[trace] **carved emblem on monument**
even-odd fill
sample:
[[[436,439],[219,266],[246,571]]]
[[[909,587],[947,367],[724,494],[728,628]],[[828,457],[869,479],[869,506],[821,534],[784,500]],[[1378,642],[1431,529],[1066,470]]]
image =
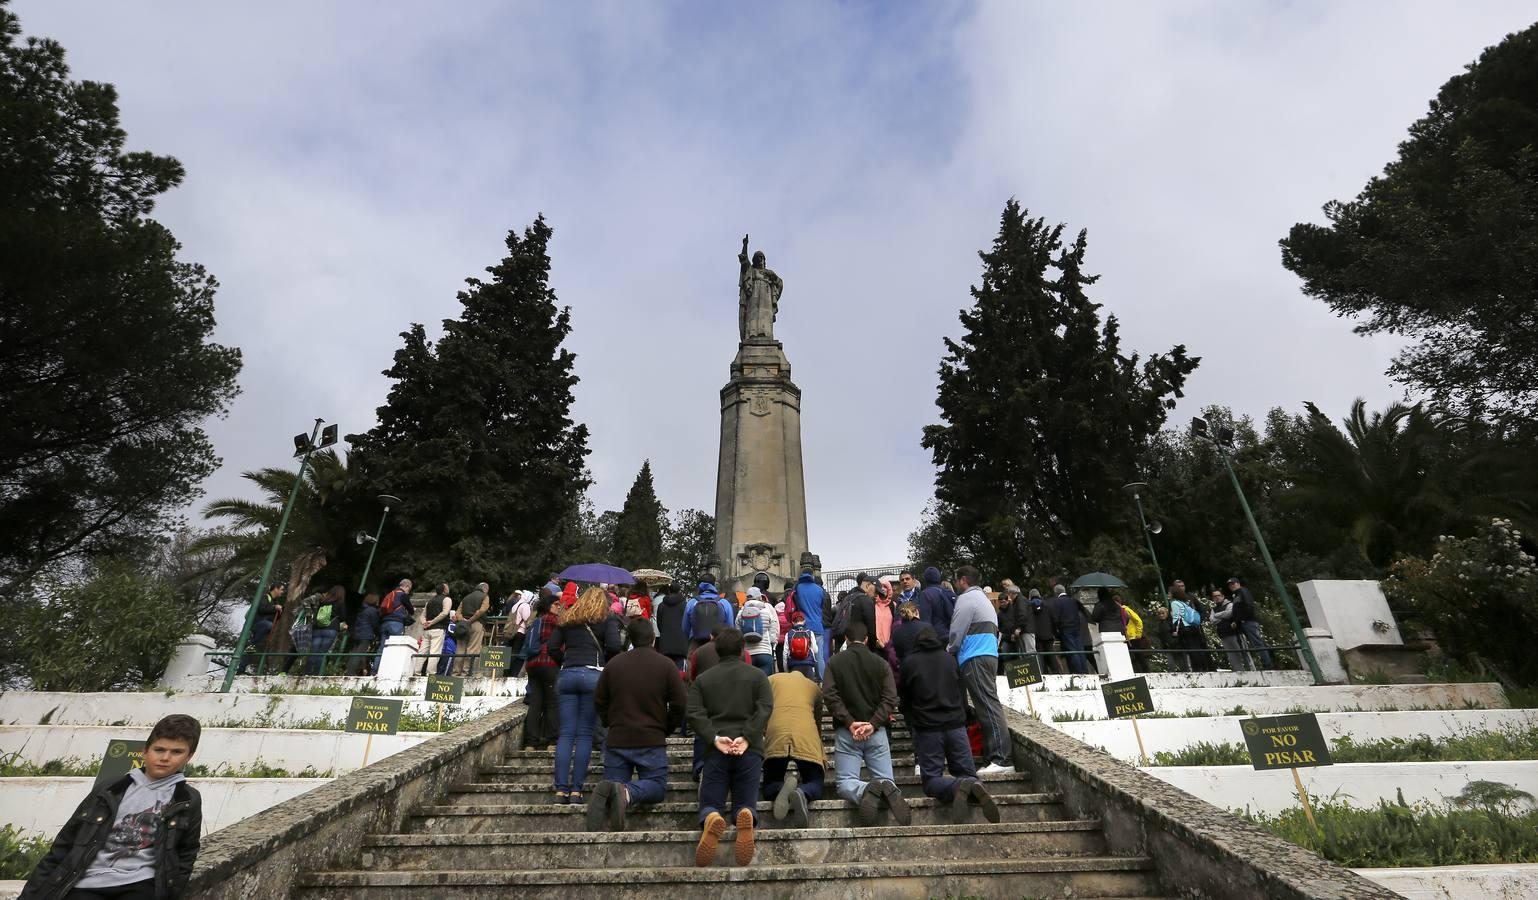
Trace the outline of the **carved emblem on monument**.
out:
[[[766,571],[770,569],[780,560],[783,554],[775,553],[775,549],[772,545],[759,543],[746,546],[740,557],[750,571]]]
[[[750,397],[750,412],[756,416],[768,416],[771,410],[770,403],[770,399],[767,393],[762,391],[755,391]]]

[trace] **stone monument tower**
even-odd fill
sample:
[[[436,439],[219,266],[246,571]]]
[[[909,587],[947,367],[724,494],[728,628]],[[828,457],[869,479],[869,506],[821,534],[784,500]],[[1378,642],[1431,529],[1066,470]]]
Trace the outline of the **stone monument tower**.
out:
[[[795,580],[802,566],[818,564],[809,552],[800,430],[800,390],[791,380],[790,365],[773,333],[783,281],[766,266],[763,252],[748,255],[749,240],[745,235],[739,257],[739,348],[730,368],[730,379],[721,391],[721,432],[716,503],[716,556],[720,566],[720,587],[746,589],[757,571],[769,573],[774,591]]]

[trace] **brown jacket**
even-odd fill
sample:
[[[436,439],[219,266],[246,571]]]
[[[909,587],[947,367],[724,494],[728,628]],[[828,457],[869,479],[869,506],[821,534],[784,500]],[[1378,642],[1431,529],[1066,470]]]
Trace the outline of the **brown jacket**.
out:
[[[765,737],[765,759],[786,758],[786,757],[827,766],[819,725],[822,712],[821,692],[817,683],[799,672],[775,674],[768,679],[773,694],[774,704]]]

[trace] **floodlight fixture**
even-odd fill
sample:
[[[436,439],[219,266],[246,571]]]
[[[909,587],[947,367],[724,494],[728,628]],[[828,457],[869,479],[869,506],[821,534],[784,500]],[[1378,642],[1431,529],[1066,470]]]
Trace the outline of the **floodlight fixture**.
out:
[[[320,447],[323,448],[333,445],[338,442],[338,436],[339,426],[335,424],[325,426],[321,433],[321,440]]]
[[[295,435],[293,439],[295,450],[294,455],[296,458],[301,457],[310,451],[312,447],[309,435],[301,433]]]
[[[1193,436],[1206,439],[1209,438],[1208,423],[1204,418],[1198,417],[1193,417],[1191,421],[1191,432]]]

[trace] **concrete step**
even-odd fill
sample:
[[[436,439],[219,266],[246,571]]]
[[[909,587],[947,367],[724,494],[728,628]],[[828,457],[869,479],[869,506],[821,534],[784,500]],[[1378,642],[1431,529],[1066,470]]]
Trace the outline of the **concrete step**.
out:
[[[539,775],[550,777],[554,774],[554,756],[547,756],[543,758],[520,758],[507,761],[499,765],[483,767],[482,772],[488,774],[517,776],[522,775]],[[670,757],[668,769],[670,776],[681,773],[688,779],[692,774],[692,764],[689,757]],[[894,774],[905,772],[912,773],[916,764],[915,758],[911,755],[896,755],[892,759]],[[603,767],[601,754],[595,750],[589,769],[591,773],[601,773]],[[830,765],[833,758],[829,757]]]
[[[985,857],[1004,859],[1065,856],[1106,856],[1106,840],[1097,820],[858,828],[759,829],[753,866],[958,860]],[[509,860],[530,858],[525,851],[532,850],[553,869],[641,866],[692,866],[699,830],[610,833],[470,834],[390,834],[365,836],[362,866],[372,870],[426,871],[507,869]],[[732,865],[730,849],[717,855],[717,866]]]
[[[519,898],[555,898],[571,900],[577,890],[588,896],[641,900],[706,898],[717,900],[725,895],[784,898],[814,896],[857,898],[961,896],[982,898],[1158,896],[1160,892],[1151,858],[1143,857],[1039,857],[1015,859],[985,858],[936,861],[907,861],[875,864],[834,862],[799,865],[760,866],[756,857],[753,866],[597,868],[531,871],[513,867],[492,870],[410,871],[338,871],[307,874],[299,878],[300,896],[338,900],[349,898],[419,898],[437,900],[450,895],[458,900],[503,900],[513,890]],[[730,832],[720,854],[731,855]]]
[[[509,761],[538,758],[551,759],[555,752],[555,746],[547,748],[524,748],[506,751],[503,756]],[[680,743],[673,743],[673,739],[669,739],[667,749],[670,756],[686,759],[693,754],[693,738]],[[911,739],[903,738],[891,740],[889,746],[894,753],[906,752],[910,754],[914,751]],[[823,745],[825,754],[829,756],[833,754],[836,745],[831,741],[825,741]],[[600,742],[594,741],[595,751],[602,746]]]
[[[407,817],[408,830],[415,833],[430,832],[464,834],[582,831],[585,804],[450,804],[422,806]],[[1053,793],[1004,794],[994,797],[1004,822],[1036,822],[1068,818],[1059,794]],[[694,800],[672,801],[631,811],[626,820],[637,830],[688,830],[699,826],[698,806]],[[861,827],[857,811],[841,798],[810,803],[810,828]],[[914,825],[950,825],[949,809],[928,798],[909,800]],[[772,824],[771,802],[761,801],[757,806],[759,818],[766,828]],[[890,824],[879,819],[877,825]]]
[[[470,803],[480,805],[503,803],[550,802],[555,791],[549,770],[540,775],[482,776],[482,781],[449,787],[445,799],[450,804]],[[1032,782],[1028,775],[1014,776],[984,776],[982,780],[995,795],[1032,792]],[[671,799],[694,798],[698,787],[687,772],[671,773],[666,790]],[[913,774],[911,768],[899,772],[894,779],[908,798],[924,797],[921,779]],[[591,779],[597,776],[594,772],[583,792],[590,792],[598,782]],[[831,779],[824,787],[830,793],[834,790]]]

